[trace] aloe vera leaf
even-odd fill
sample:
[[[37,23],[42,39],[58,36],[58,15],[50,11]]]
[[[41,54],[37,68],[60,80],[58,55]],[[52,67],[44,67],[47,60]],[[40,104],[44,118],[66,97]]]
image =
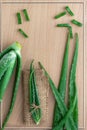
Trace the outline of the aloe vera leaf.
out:
[[[68,56],[69,50],[70,38],[70,34],[69,32],[67,39],[65,51],[62,65],[61,74],[58,88],[58,92],[60,93],[61,97],[63,100],[63,102],[65,98],[66,86],[67,73],[68,67]],[[60,118],[63,118],[61,114],[61,112],[59,108],[58,107],[57,103],[55,104],[54,113],[53,122],[53,126],[54,128],[57,124],[58,126],[58,122],[62,119]]]
[[[64,24],[57,24],[57,27],[71,27],[70,24],[66,23],[62,23]]]
[[[40,102],[39,95],[37,87],[36,79],[35,70],[34,72],[33,76],[34,74],[33,79],[35,91],[35,95],[36,99],[35,97],[36,106],[39,106],[39,107],[37,110],[38,115],[37,113],[38,116],[38,121],[39,119],[38,123],[38,125],[42,117],[42,112],[40,107]]]
[[[44,72],[46,77],[48,78],[48,81],[52,90],[54,96],[58,106],[60,110],[62,115],[64,116],[68,110],[63,100],[64,99],[62,99],[60,94],[55,86],[55,85],[52,80],[51,78],[41,63],[39,61],[40,68],[43,69]],[[75,125],[74,125],[73,119],[70,117],[70,124],[73,124],[72,126],[73,130],[77,130]],[[57,128],[57,130],[58,130],[58,129]]]
[[[54,18],[57,19],[64,16],[65,14],[66,16],[66,11],[65,11],[63,12],[62,12],[56,15]]]
[[[35,70],[33,66],[33,62],[32,60],[30,67],[30,74],[29,87],[31,93],[30,94],[30,98],[33,98],[31,99],[32,101],[30,105],[31,107],[31,111],[30,109],[32,115],[31,115],[33,119],[36,124],[39,124],[40,121],[42,116],[40,105],[40,103],[38,91],[36,81]],[[35,105],[34,107],[33,105],[34,105]],[[33,107],[32,109],[32,105]],[[36,108],[37,107],[39,108]]]
[[[35,115],[36,117],[36,113],[37,112],[33,111],[34,110],[33,104],[35,104],[35,95],[34,86],[32,80],[33,75],[34,71],[35,70],[31,71],[30,75],[29,84],[29,96],[30,94],[29,98],[30,108],[31,115],[35,122],[37,122],[36,118],[34,120]],[[33,112],[32,114],[32,110]]]
[[[53,130],[60,130],[63,125],[64,125],[67,120],[68,122],[68,120],[72,113],[75,107],[76,102],[77,98],[77,95],[76,84],[74,86],[74,93],[75,91],[72,103],[72,105],[68,111],[58,124],[58,125],[53,128]],[[73,124],[70,125],[73,126]],[[69,130],[69,127],[68,128]],[[70,128],[71,130],[71,127]],[[66,127],[66,129],[67,129],[67,128]]]
[[[76,43],[74,55],[71,67],[70,75],[69,86],[69,108],[72,107],[73,104],[72,103],[74,97],[75,89],[77,90],[76,83],[76,69],[77,65],[78,53],[78,46],[79,40],[77,32],[75,36],[76,36],[76,41],[75,45]],[[75,123],[78,129],[78,94],[76,95],[77,99],[74,110],[73,111],[72,116]]]
[[[70,21],[72,22],[72,23],[80,27],[82,27],[84,25],[78,21],[74,19]]]
[[[73,34],[72,27],[71,25],[70,27],[68,27],[70,34],[70,38],[73,38]]]
[[[0,80],[10,65],[13,64],[14,61],[16,57],[16,53],[15,55],[14,51],[10,51],[10,52],[4,55],[0,60]]]
[[[2,57],[3,56],[7,53],[13,50],[17,53],[19,53],[20,52],[21,48],[21,46],[19,42],[15,42],[12,44],[7,48],[3,50],[0,54],[0,60]],[[21,54],[19,54],[19,55],[20,55]]]
[[[40,120],[39,116],[40,118],[39,113],[40,115],[39,111],[39,107],[37,110],[35,107],[36,106],[39,106],[36,104],[36,100],[35,99],[37,98],[35,92],[36,94],[35,89],[33,79],[33,78],[34,70],[31,74],[31,78],[30,76],[31,80],[30,78],[31,83],[30,87],[31,85],[32,95],[30,93],[30,96],[32,99],[31,107],[30,111],[32,115],[31,115],[35,123],[38,124]],[[32,109],[32,105],[33,107]],[[33,105],[34,105],[36,105],[34,106]],[[33,113],[32,114],[32,112],[33,112]]]
[[[11,99],[11,103],[10,104],[9,110],[7,114],[6,117],[2,125],[2,127],[1,130],[4,130],[5,127],[8,121],[10,116],[11,116],[11,113],[12,113],[13,109],[14,108],[15,102],[16,101],[17,92],[18,92],[18,86],[19,86],[20,76],[21,75],[21,54],[20,54],[20,47],[19,47],[21,45],[15,47],[18,47],[15,51],[17,55],[17,65],[16,65],[16,74],[15,74],[15,81],[14,81],[13,93],[12,93],[12,99]],[[6,52],[6,50],[4,52]],[[15,49],[13,48],[13,49]],[[9,50],[9,49],[8,49]],[[16,51],[17,51],[17,52]],[[4,53],[3,54],[4,54]]]
[[[30,65],[30,73],[29,86],[30,98],[29,96],[30,104],[30,105],[35,104],[35,94],[34,85],[32,84],[34,84],[32,79],[33,79],[34,68],[33,67],[33,61],[34,61],[33,59]]]
[[[8,68],[2,77],[0,81],[0,101],[2,101],[3,97],[9,82],[13,73],[14,67],[15,69],[16,61],[16,56],[14,60],[12,59],[10,66]],[[12,61],[13,61],[13,62],[12,63]]]
[[[20,33],[21,34],[26,38],[28,38],[28,36],[20,27],[18,30]]]
[[[73,16],[74,16],[74,14],[70,8],[71,7],[67,6],[65,8],[70,15]]]
[[[61,119],[65,117],[60,116],[60,113],[57,108],[55,108],[55,118],[54,118],[55,127],[58,124],[59,127],[58,118],[60,117]],[[63,88],[64,87],[63,80],[60,80],[61,83],[63,85],[61,91],[59,90],[59,87],[61,87],[61,86],[58,87],[58,89],[60,93],[63,93],[64,89]],[[69,127],[70,127],[70,121],[68,119],[66,123],[66,127],[67,129],[70,129]],[[67,67],[68,66],[68,59],[67,62],[65,62],[65,65]],[[64,62],[63,62],[63,67],[64,67]],[[68,58],[68,54],[67,54],[67,58]],[[71,127],[72,129],[73,130],[73,127]],[[66,56],[65,54],[64,56]],[[64,71],[62,73],[63,74]],[[56,113],[58,113],[58,115]],[[56,107],[57,107],[57,104]],[[66,72],[67,73],[67,71]],[[65,99],[63,98],[63,99]],[[74,100],[72,99],[72,100]],[[73,101],[72,102],[73,103]],[[67,63],[67,64],[66,63]],[[68,68],[67,68],[68,69]],[[61,75],[62,76],[62,75]],[[74,98],[74,97],[73,98]],[[70,115],[71,116],[71,115]],[[74,124],[73,124],[74,125]],[[76,125],[76,124],[75,124]],[[59,128],[58,129],[59,129]]]
[[[26,21],[30,21],[30,20],[27,9],[23,9],[23,11]]]
[[[72,64],[71,76],[70,76],[70,85],[72,86],[70,87],[70,98],[69,99],[71,100],[71,106],[70,106],[70,109],[72,107],[73,101],[75,95],[74,94],[75,94],[75,90],[77,89],[75,87],[77,86],[75,85],[75,75],[76,75],[76,63],[77,63],[77,56],[78,56],[78,35],[76,39],[76,50],[75,50],[75,56],[74,56],[74,59]],[[78,105],[76,105],[77,103],[76,104],[74,103],[75,105],[74,105],[75,111],[74,111],[74,118],[73,118],[75,123],[75,125],[77,127],[78,130],[78,126],[77,126],[78,123],[77,122],[78,122],[78,107],[77,107]],[[60,122],[64,123],[65,119],[67,119],[67,122],[66,122],[66,128],[67,128],[67,126],[69,126],[69,122],[68,122],[68,119],[63,117],[63,121]],[[55,130],[55,129],[60,129],[61,126],[61,123],[58,123],[58,126],[55,129],[52,129]],[[58,111],[55,112],[55,115]],[[76,98],[77,98],[77,95],[76,95]],[[71,115],[69,114],[69,116]],[[62,92],[62,91],[61,91]],[[77,100],[77,99],[76,99]],[[77,102],[77,101],[76,101]],[[64,125],[64,124],[63,124]]]
[[[65,99],[66,87],[67,74],[68,68],[68,56],[69,50],[70,38],[70,34],[68,34],[68,36],[65,50],[63,61],[62,66],[60,79],[58,87],[59,94],[60,93],[63,100]]]
[[[17,18],[18,24],[22,24],[21,14],[18,12],[17,13]]]

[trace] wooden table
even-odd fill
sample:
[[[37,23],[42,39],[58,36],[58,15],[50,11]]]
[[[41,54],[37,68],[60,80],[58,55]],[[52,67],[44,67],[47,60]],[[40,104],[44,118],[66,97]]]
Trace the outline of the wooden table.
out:
[[[80,21],[84,24],[87,20],[86,18],[84,22],[84,1],[77,1],[78,3],[74,0],[70,3],[69,1],[62,2],[49,0],[46,3],[45,1],[41,2],[41,1],[37,2],[37,1],[33,2],[33,0],[29,1],[30,0],[19,2],[15,0],[11,2],[11,0],[3,0],[2,4],[1,5],[1,51],[9,45],[15,41],[17,41],[21,43],[22,47],[22,69],[30,67],[29,66],[29,62],[30,64],[31,59],[35,59],[35,62],[41,61],[44,65],[51,76],[56,85],[57,86],[58,86],[61,69],[62,62],[65,46],[67,34],[68,31],[67,28],[60,28],[56,27],[57,22],[58,23],[69,23],[72,25],[73,29],[73,34],[78,33],[79,35],[79,54],[78,59],[77,72],[76,77],[78,90],[79,104],[79,128],[84,127],[84,118],[85,113],[84,109],[85,105],[84,106],[85,101],[84,97],[85,87],[84,80],[85,82],[84,75],[86,74],[86,70],[85,67],[87,63],[84,56],[85,56],[85,50],[86,44],[84,34],[85,27],[78,27],[70,23],[70,21],[74,18]],[[19,127],[20,130],[22,126],[25,130],[26,127],[23,122],[23,89],[22,80],[21,80],[17,96],[17,98],[13,112],[8,122],[7,127]],[[2,105],[2,109],[1,113],[2,117],[2,122],[5,117],[8,110],[11,99],[12,91],[12,85],[14,77],[15,76],[13,76],[10,83],[9,84],[6,92],[4,98]],[[41,126],[46,128],[51,128],[52,122],[53,113],[54,105],[54,98],[51,91],[50,89],[49,101],[49,105],[48,103],[49,109],[49,118],[48,122]],[[64,11],[64,8],[67,4],[72,9],[76,16],[72,17],[67,14],[66,16],[65,16],[59,19],[55,20],[54,17],[57,13]],[[74,50],[75,44],[75,38],[74,40],[72,39],[70,44],[69,55],[69,69],[70,71],[70,67]],[[30,18],[30,22],[26,22],[23,15],[21,10],[25,8],[28,10]],[[17,22],[16,14],[19,10],[20,11],[22,15],[22,19],[23,21],[22,25],[18,25]],[[22,36],[18,31],[19,28],[21,28],[30,36],[27,39]],[[69,70],[68,72],[68,77],[69,75]],[[68,81],[67,84],[68,86]],[[67,91],[68,93],[68,88]],[[66,98],[67,100],[67,95]]]

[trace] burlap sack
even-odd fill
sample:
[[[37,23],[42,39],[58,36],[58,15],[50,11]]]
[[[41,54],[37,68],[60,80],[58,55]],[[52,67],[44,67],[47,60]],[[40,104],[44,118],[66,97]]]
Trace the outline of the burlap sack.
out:
[[[40,106],[42,110],[42,118],[40,124],[43,124],[43,122],[47,122],[48,118],[48,100],[49,88],[49,84],[46,77],[44,75],[42,70],[40,69],[36,69],[36,78],[38,90],[41,104],[41,106]],[[24,96],[24,120],[25,124],[31,127],[34,126],[36,126],[33,120],[32,121],[31,113],[29,111],[29,91],[28,89],[29,85],[28,87],[29,83],[28,85],[29,77],[29,70],[24,70],[23,73],[23,82]]]

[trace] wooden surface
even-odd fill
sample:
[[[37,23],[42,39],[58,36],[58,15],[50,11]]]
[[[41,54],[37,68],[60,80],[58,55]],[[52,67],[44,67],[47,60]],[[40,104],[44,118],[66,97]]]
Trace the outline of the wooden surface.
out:
[[[51,76],[56,85],[57,86],[58,86],[61,68],[62,62],[65,46],[67,34],[68,30],[65,28],[59,28],[55,27],[57,23],[69,22],[71,25],[70,20],[74,17],[72,17],[68,15],[56,20],[52,18],[56,15],[55,14],[59,13],[65,9],[63,8],[67,5],[66,1],[65,3],[34,3],[28,4],[30,3],[23,3],[20,4],[16,3],[4,3],[2,4],[1,27],[2,27],[1,31],[2,33],[1,38],[1,42],[2,50],[15,41],[19,41],[22,45],[22,55],[23,69],[29,67],[29,62],[30,64],[31,59],[35,59],[35,62],[41,61]],[[76,26],[72,24],[73,29],[73,33],[78,32],[79,36],[79,53],[77,69],[77,84],[78,88],[79,104],[79,127],[83,127],[84,125],[84,109],[83,105],[84,101],[83,96],[84,98],[84,78],[83,74],[84,66],[83,61],[84,63],[84,52],[83,27],[81,28]],[[24,123],[23,122],[23,90],[22,81],[21,81],[19,89],[15,106],[12,114],[7,125],[7,127],[25,127]],[[4,98],[2,106],[2,120],[4,119],[9,107],[9,105],[11,98],[13,80],[14,76],[13,76],[11,81],[12,81],[9,85],[5,95]],[[72,4],[68,4],[75,14],[74,18],[82,22],[83,24],[83,4],[81,3],[76,4],[74,3],[70,3]],[[16,13],[21,10],[25,8],[28,10],[30,17],[30,22],[26,22],[24,18],[22,13],[23,22],[22,26],[17,24]],[[50,90],[49,101],[49,119],[47,123],[43,126],[41,127],[45,127],[47,128],[51,127],[53,114],[54,104],[54,98]],[[69,70],[73,54],[75,44],[74,41],[75,40],[71,40],[69,54]],[[27,39],[26,39],[17,31],[20,27],[21,28],[28,34],[29,34],[29,38]]]

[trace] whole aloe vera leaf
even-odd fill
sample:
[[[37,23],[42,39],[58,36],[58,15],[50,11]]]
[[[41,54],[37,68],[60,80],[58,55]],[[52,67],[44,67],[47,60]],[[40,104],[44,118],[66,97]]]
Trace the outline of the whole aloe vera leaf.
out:
[[[17,43],[13,44],[11,45],[13,46],[11,46],[2,52],[0,56],[2,57],[4,54],[9,52],[10,51],[12,50],[10,49],[14,50],[15,54],[16,52],[17,58],[16,71],[14,85],[13,90],[12,97],[10,105],[9,110],[3,123],[2,126],[1,130],[5,130],[4,129],[9,119],[9,117],[10,117],[14,107],[15,103],[18,90],[19,83],[20,79],[21,71],[21,62],[22,64],[21,59],[21,54],[20,53],[21,47],[19,43],[15,44]]]
[[[67,73],[68,67],[68,54],[69,50],[70,38],[70,34],[68,34],[68,36],[65,50],[63,61],[62,66],[60,79],[58,88],[58,92],[59,92],[63,101],[64,101],[65,98],[66,86]],[[61,112],[58,107],[57,103],[55,103],[54,113],[53,122],[53,126],[54,128],[57,124],[58,126],[58,123],[61,119],[62,117]]]
[[[76,89],[77,91],[76,82],[76,69],[77,65],[78,53],[78,46],[79,40],[77,32],[75,35],[76,37],[75,50],[72,63],[71,68],[70,74],[69,87],[69,108],[71,108],[73,104],[72,104],[74,96],[75,90]],[[76,102],[75,107],[72,114],[73,119],[77,127],[78,130],[78,94],[77,92],[76,99],[77,99]]]
[[[32,118],[36,124],[39,124],[42,116],[40,105],[40,103],[38,91],[37,87],[36,80],[35,70],[33,65],[33,61],[32,60],[30,67],[30,74],[29,85],[30,99],[29,98],[30,102],[30,110]]]
[[[55,86],[55,85],[51,78],[41,63],[39,61],[39,64],[41,68],[41,70],[42,68],[44,72],[46,77],[48,78],[48,81],[52,90],[54,96],[58,106],[60,110],[63,117],[65,116],[66,112],[68,112],[68,110],[63,100],[64,99],[62,99],[60,94]],[[71,126],[73,130],[77,130],[77,129],[72,118],[70,116],[69,118],[70,124],[70,128]],[[63,126],[60,127],[63,128]],[[59,129],[54,129],[57,130]]]

